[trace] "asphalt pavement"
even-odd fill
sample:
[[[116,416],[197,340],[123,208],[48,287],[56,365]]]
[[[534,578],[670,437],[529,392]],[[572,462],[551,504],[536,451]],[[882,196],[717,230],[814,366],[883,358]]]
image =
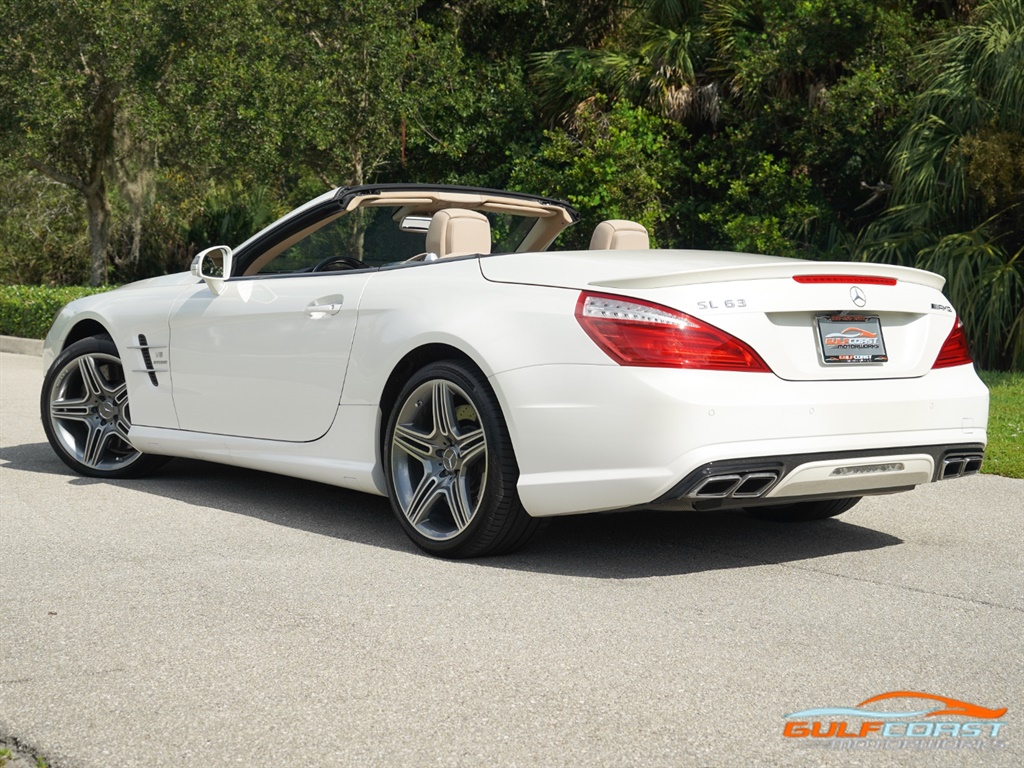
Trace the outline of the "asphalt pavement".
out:
[[[446,562],[420,554],[402,534],[384,499],[307,482],[195,461],[174,460],[148,480],[104,482],[74,476],[48,449],[38,417],[40,358],[0,353],[0,739],[59,768],[219,766],[965,766],[1024,766],[1024,524],[1024,481],[982,476],[934,484],[900,496],[868,498],[838,519],[800,525],[762,523],[739,513],[636,513],[555,519],[535,544],[512,556],[468,562]],[[938,708],[935,698],[888,698],[865,708],[883,715],[823,714],[786,717],[808,709],[849,708],[890,691],[947,697],[1005,714],[906,715]],[[803,737],[816,721],[822,734],[841,721],[848,734]],[[894,725],[870,729],[860,739],[858,729],[875,720]]]

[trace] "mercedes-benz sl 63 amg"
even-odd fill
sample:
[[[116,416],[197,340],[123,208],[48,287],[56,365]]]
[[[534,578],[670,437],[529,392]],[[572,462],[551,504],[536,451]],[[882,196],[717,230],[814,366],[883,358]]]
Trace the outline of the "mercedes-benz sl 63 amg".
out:
[[[884,264],[820,262],[742,253],[650,249],[646,229],[628,220],[602,221],[583,252],[551,249],[559,233],[580,218],[568,203],[531,195],[467,187],[383,184],[335,189],[300,207],[234,249],[217,245],[198,254],[190,272],[153,278],[73,302],[59,314],[46,340],[41,408],[46,435],[59,458],[80,474],[103,478],[141,476],[172,456],[222,462],[388,496],[400,525],[419,547],[439,556],[464,557],[507,552],[525,543],[545,517],[636,508],[695,510],[742,508],[761,518],[797,522],[839,515],[865,495],[890,493],[979,472],[986,438],[988,394],[974,370],[962,324],[942,292],[942,276]]]

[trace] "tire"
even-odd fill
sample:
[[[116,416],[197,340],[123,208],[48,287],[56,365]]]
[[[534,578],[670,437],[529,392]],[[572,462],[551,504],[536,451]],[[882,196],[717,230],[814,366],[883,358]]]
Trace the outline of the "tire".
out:
[[[847,511],[860,501],[860,497],[800,502],[784,505],[762,506],[746,508],[747,513],[758,519],[776,522],[805,522],[833,517],[837,516]]]
[[[44,378],[40,402],[42,422],[48,441],[59,458],[76,473],[89,477],[113,479],[137,477],[148,473],[167,461],[166,457],[143,454],[134,448],[128,440],[131,418],[124,372],[116,347],[110,337],[98,336],[81,340],[70,345],[58,356]]]
[[[448,558],[467,558],[508,553],[525,545],[541,526],[541,521],[530,517],[521,504],[516,488],[519,472],[505,420],[492,390],[478,371],[462,361],[444,361],[427,365],[412,376],[402,389],[389,416],[383,443],[384,464],[391,506],[401,526],[416,545],[432,555]]]

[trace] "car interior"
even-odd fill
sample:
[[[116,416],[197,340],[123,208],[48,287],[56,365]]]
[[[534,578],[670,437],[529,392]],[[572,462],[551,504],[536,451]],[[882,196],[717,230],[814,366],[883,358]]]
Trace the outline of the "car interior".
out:
[[[578,215],[572,209],[529,199],[507,198],[485,190],[471,192],[436,189],[417,190],[397,189],[370,192],[342,200],[344,205],[319,218],[315,218],[271,240],[263,251],[248,256],[240,276],[254,277],[393,267],[469,255],[547,250],[559,233],[574,222]],[[595,228],[589,246],[591,250],[646,250],[651,246],[648,231],[638,222],[617,219],[603,221]]]

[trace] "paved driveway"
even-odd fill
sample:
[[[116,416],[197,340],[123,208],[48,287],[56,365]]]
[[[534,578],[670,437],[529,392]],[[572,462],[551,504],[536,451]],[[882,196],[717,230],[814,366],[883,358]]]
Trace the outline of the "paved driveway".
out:
[[[0,738],[14,739],[55,766],[665,766],[1018,766],[1024,764],[1024,583],[1021,549],[1024,482],[984,476],[933,485],[898,497],[868,499],[838,519],[794,527],[758,522],[738,513],[601,515],[553,521],[542,540],[513,556],[475,562],[444,562],[422,555],[406,541],[383,499],[254,472],[179,459],[148,480],[101,482],[75,477],[49,452],[38,419],[39,358],[4,354],[0,362]],[[848,707],[892,690],[928,693],[1009,711],[975,738],[898,736],[909,722],[966,724],[986,721],[956,716],[897,718],[888,738],[785,738],[786,722],[843,721],[854,731],[873,718],[833,715],[784,717],[809,708]],[[936,701],[895,699],[870,706],[875,711],[935,710]]]

